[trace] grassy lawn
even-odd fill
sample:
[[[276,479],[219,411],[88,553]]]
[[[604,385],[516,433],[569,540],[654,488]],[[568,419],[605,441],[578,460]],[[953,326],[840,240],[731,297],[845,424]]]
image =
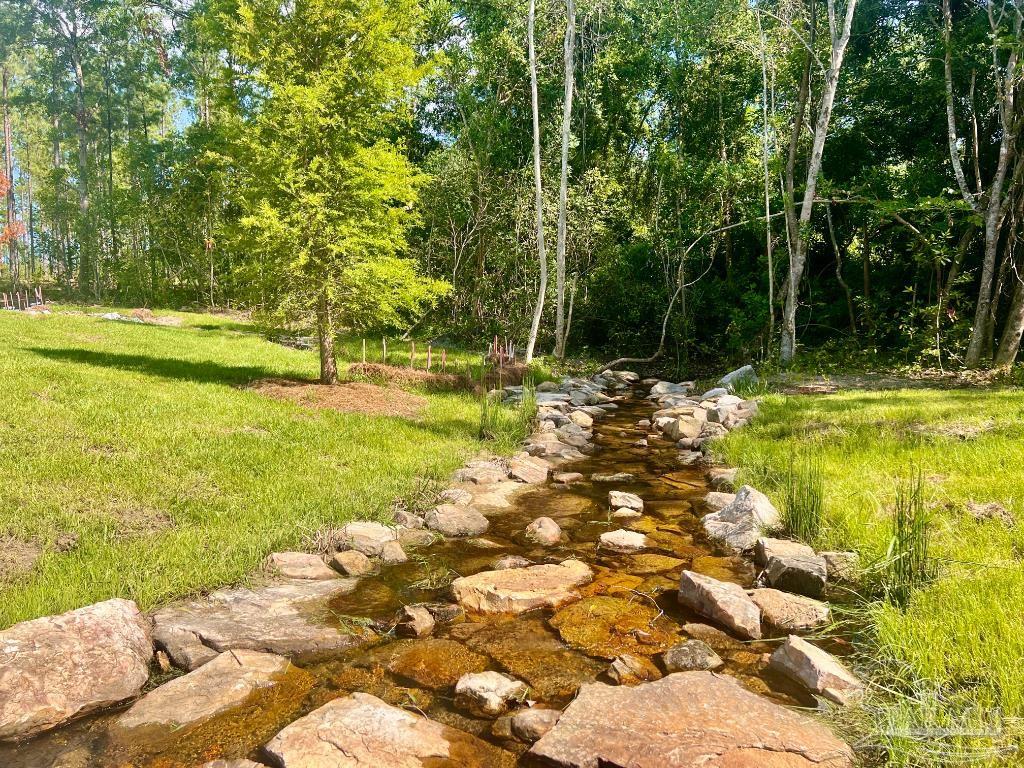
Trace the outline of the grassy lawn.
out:
[[[741,468],[741,479],[767,491],[781,508],[791,456],[814,456],[821,462],[824,485],[825,523],[815,543],[819,548],[857,549],[868,568],[866,598],[851,617],[859,624],[858,649],[863,666],[873,678],[875,692],[851,718],[862,717],[859,727],[869,742],[883,746],[892,765],[1018,764],[1022,757],[999,752],[1004,748],[1024,750],[1018,718],[1024,717],[1024,461],[1024,393],[1017,389],[961,390],[909,389],[890,391],[851,391],[825,396],[766,397],[762,417],[747,429],[736,431],[719,445],[724,460]],[[878,588],[891,535],[891,513],[899,480],[921,471],[938,578],[915,592],[904,610],[882,600]],[[999,502],[1019,523],[1013,526],[993,519],[979,521],[968,511],[968,503]]]
[[[395,498],[410,493],[422,477],[442,479],[478,449],[479,402],[469,394],[422,392],[428,402],[418,419],[407,419],[313,410],[239,388],[246,382],[263,377],[316,378],[318,355],[267,342],[241,321],[214,316],[181,313],[182,328],[107,321],[79,313],[35,317],[6,312],[0,314],[0,378],[4,390],[0,420],[0,543],[9,553],[26,546],[41,553],[30,573],[0,581],[0,628],[30,617],[55,613],[114,596],[134,598],[144,609],[179,595],[244,579],[271,550],[297,546],[318,529],[354,518],[383,518]]]

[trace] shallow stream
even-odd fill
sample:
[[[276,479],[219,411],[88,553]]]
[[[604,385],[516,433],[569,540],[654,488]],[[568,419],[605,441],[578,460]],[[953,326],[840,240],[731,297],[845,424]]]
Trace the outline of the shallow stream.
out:
[[[812,698],[766,668],[766,656],[776,645],[771,642],[740,642],[718,631],[682,625],[704,621],[677,604],[676,589],[680,570],[689,569],[750,587],[755,575],[747,560],[723,554],[704,538],[699,523],[707,483],[701,466],[683,466],[676,446],[635,426],[655,409],[651,402],[639,397],[620,402],[617,410],[594,423],[596,452],[557,471],[582,473],[584,481],[570,485],[523,486],[510,509],[490,517],[491,527],[480,539],[452,540],[422,550],[409,562],[364,579],[354,592],[334,601],[328,621],[389,622],[402,604],[447,600],[450,579],[489,569],[496,558],[517,554],[539,563],[578,558],[595,569],[595,581],[583,589],[584,600],[558,612],[538,611],[512,618],[475,618],[439,627],[430,639],[388,639],[341,657],[293,666],[284,684],[251,698],[247,705],[183,735],[119,733],[115,723],[118,710],[104,712],[20,745],[0,745],[0,767],[15,768],[195,768],[214,758],[260,758],[260,747],[287,724],[345,692],[365,691],[486,740],[489,746],[462,757],[459,764],[470,766],[529,765],[525,745],[503,736],[494,721],[471,717],[453,705],[452,688],[461,674],[494,668],[529,683],[533,699],[554,707],[566,706],[581,683],[605,680],[610,661],[622,652],[651,657],[692,635],[706,641],[725,661],[724,673],[738,678],[749,688],[786,704],[814,706]],[[608,555],[595,551],[599,534],[621,527],[644,532],[655,549],[636,555]],[[630,523],[610,522],[609,490],[633,491],[645,501],[644,516]],[[540,515],[554,518],[564,530],[562,546],[538,547],[523,539],[524,528]],[[629,473],[635,478],[628,482],[590,482],[592,473]]]

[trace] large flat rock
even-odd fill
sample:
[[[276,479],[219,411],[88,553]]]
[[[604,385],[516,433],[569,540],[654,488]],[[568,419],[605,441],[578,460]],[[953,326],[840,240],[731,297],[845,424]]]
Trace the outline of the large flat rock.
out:
[[[92,711],[124,701],[137,695],[148,679],[153,648],[149,620],[141,614],[133,601],[113,599],[62,614],[19,623],[0,633],[0,739],[22,738],[34,735]]]
[[[345,626],[331,620],[330,599],[352,592],[359,579],[337,578],[327,581],[288,581],[254,589],[238,588],[219,590],[203,598],[173,604],[158,611],[154,617],[154,636],[156,643],[168,653],[176,665],[187,670],[194,670],[224,651],[240,649],[262,651],[293,657],[310,657],[329,652],[343,651],[373,639],[373,633],[363,628]]]
[[[265,750],[281,768],[419,768],[425,767],[494,768],[505,763],[502,751],[468,734],[406,710],[391,706],[370,694],[354,693],[330,702],[284,728],[266,745]]]
[[[851,749],[820,724],[746,690],[736,680],[706,672],[684,672],[633,687],[586,684],[555,725],[530,749],[530,754],[563,768],[597,768],[605,766],[628,766],[632,768],[846,768],[854,764]]]
[[[457,579],[451,584],[455,598],[464,609],[480,613],[499,613],[516,614],[536,608],[555,608],[577,599],[579,594],[576,588],[590,582],[594,576],[591,570],[585,563],[574,560],[566,560],[559,564],[549,564],[484,572]]]
[[[114,732],[120,737],[129,737],[143,730],[149,733],[178,737],[220,715],[242,706],[257,692],[266,693],[287,684],[289,671],[308,680],[309,674],[292,667],[289,659],[277,655],[245,650],[224,652],[198,669],[161,685],[133,704],[115,723]]]

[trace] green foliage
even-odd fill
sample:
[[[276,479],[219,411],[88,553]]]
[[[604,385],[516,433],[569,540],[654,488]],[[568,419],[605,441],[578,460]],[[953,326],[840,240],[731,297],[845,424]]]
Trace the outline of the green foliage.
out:
[[[898,606],[906,607],[914,591],[929,582],[934,576],[934,564],[929,555],[930,523],[923,496],[921,471],[917,470],[909,479],[902,480],[898,485],[892,513],[892,534],[883,564],[884,570],[883,582],[886,598]]]
[[[798,456],[794,445],[790,458],[783,511],[783,522],[787,530],[798,540],[813,545],[821,538],[824,508],[824,482],[821,460],[812,452]]]

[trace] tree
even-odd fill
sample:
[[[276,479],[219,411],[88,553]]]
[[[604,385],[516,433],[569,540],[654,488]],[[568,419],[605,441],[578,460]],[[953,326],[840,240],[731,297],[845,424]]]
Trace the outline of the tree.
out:
[[[536,0],[529,0],[527,26],[531,91],[533,142],[533,165],[535,220],[535,233],[540,277],[537,298],[525,352],[525,361],[528,365],[533,358],[543,312],[547,288],[547,260],[544,227],[544,207],[541,160],[540,111],[539,102],[536,45],[535,37],[536,15]]]
[[[397,132],[409,121],[409,93],[421,74],[412,53],[417,5],[410,0],[299,0],[287,6],[273,0],[247,0],[240,4],[232,51],[242,65],[246,91],[253,104],[240,140],[249,184],[241,225],[244,241],[254,246],[248,272],[256,277],[263,310],[288,319],[315,320],[320,343],[321,382],[334,384],[338,378],[334,352],[334,336],[341,327],[366,328],[378,325],[400,325],[443,293],[444,283],[419,277],[411,262],[402,258],[420,177],[403,153]]]

